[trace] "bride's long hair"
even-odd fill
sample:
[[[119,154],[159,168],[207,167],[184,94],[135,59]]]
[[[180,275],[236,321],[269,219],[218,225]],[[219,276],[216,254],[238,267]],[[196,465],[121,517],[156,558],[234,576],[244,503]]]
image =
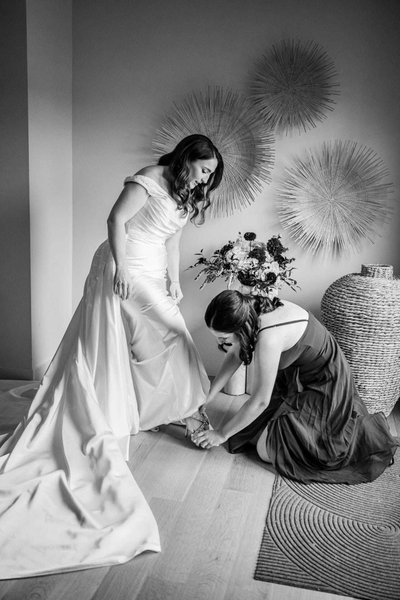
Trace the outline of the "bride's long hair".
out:
[[[210,205],[210,193],[218,187],[222,179],[224,168],[223,160],[221,155],[210,139],[203,135],[199,134],[193,134],[182,139],[172,151],[160,157],[157,163],[162,166],[168,166],[172,175],[171,190],[179,209],[185,214],[191,213],[191,221],[196,220],[198,224],[204,223],[205,212]],[[199,184],[192,190],[189,189],[189,183],[190,163],[196,160],[207,160],[208,159],[217,158],[217,167],[205,184]]]
[[[270,298],[261,296],[247,295],[235,290],[225,290],[212,299],[206,310],[205,319],[207,326],[215,331],[226,333],[235,333],[239,340],[240,346],[239,357],[246,366],[251,362],[257,339],[259,327],[259,318],[260,314],[271,312],[283,304],[278,297]]]

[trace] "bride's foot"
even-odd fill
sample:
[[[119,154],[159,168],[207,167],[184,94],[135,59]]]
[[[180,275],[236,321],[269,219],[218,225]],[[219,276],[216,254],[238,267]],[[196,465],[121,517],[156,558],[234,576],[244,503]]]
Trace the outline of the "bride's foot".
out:
[[[205,411],[204,407],[199,407],[199,409],[192,415],[182,420],[185,422],[186,429],[185,433],[185,437],[189,437],[191,438],[194,433],[199,433],[207,430],[212,429],[209,419]]]

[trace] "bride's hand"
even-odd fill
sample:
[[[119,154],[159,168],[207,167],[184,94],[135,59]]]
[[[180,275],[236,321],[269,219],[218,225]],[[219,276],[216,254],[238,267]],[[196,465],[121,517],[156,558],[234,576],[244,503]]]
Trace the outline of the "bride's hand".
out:
[[[128,272],[126,268],[120,267],[116,269],[114,278],[113,289],[114,293],[119,296],[123,300],[127,300],[132,292],[132,284],[131,279]]]
[[[204,431],[197,433],[192,434],[191,437],[192,441],[197,445],[205,449],[209,449],[215,446],[218,446],[226,442],[226,438],[220,433],[217,430],[211,429],[210,430]]]
[[[176,303],[178,304],[181,300],[183,296],[179,282],[175,281],[172,281],[170,285],[170,292],[171,296]]]

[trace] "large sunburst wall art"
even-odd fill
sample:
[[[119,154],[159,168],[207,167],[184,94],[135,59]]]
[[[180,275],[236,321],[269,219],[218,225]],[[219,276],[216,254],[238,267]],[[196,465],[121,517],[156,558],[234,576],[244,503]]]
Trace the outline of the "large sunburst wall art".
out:
[[[301,132],[316,126],[317,122],[326,118],[328,111],[332,111],[335,103],[334,96],[339,94],[336,68],[333,61],[329,57],[323,48],[313,41],[302,42],[298,40],[283,40],[278,44],[274,45],[256,62],[250,86],[250,98],[268,125],[278,133],[289,133],[295,130]]]
[[[278,211],[282,226],[299,245],[314,254],[339,256],[348,250],[353,251],[358,250],[364,240],[373,241],[377,231],[387,220],[391,213],[389,199],[394,186],[386,180],[388,172],[379,156],[370,148],[349,140],[337,140],[324,143],[320,149],[314,152],[309,150],[304,157],[295,158],[292,166],[285,169],[278,191]]]
[[[157,158],[165,153],[170,152],[179,140],[188,135],[198,133],[208,136],[219,150],[224,160],[224,176],[221,184],[214,193],[210,211],[213,216],[228,216],[237,210],[241,210],[253,202],[257,193],[261,191],[263,183],[269,183],[271,171],[274,163],[274,138],[272,133],[267,129],[257,113],[240,94],[220,87],[209,87],[205,92],[191,93],[178,104],[174,104],[170,113],[165,119],[156,133],[153,142],[153,149]]]

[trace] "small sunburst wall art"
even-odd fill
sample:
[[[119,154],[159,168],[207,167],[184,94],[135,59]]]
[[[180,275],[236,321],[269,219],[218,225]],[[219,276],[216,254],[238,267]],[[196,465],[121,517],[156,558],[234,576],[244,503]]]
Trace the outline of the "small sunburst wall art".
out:
[[[221,153],[224,161],[224,175],[220,186],[213,192],[210,212],[213,217],[229,216],[238,210],[242,210],[254,201],[256,196],[262,189],[263,183],[270,183],[274,159],[274,136],[266,127],[246,98],[231,90],[216,86],[209,87],[204,91],[192,92],[179,103],[175,103],[157,131],[153,140],[153,150],[157,159],[162,155],[171,151],[178,141],[188,135],[198,133],[208,136]]]
[[[301,133],[313,127],[326,118],[328,111],[334,110],[335,98],[339,93],[338,75],[333,61],[322,47],[313,41],[288,40],[279,42],[273,46],[260,58],[256,61],[250,83],[249,96],[251,101],[258,110],[266,124],[278,134],[289,134],[295,131]]]
[[[319,149],[306,151],[304,156],[293,159],[292,165],[285,168],[282,178],[277,187],[277,197],[278,213],[282,226],[299,245],[314,255],[329,256],[340,256],[347,252],[357,251],[365,240],[372,242],[376,236],[379,229],[391,216],[390,196],[393,191],[393,184],[387,181],[388,172],[382,160],[373,149],[350,140],[335,140],[323,143]]]

